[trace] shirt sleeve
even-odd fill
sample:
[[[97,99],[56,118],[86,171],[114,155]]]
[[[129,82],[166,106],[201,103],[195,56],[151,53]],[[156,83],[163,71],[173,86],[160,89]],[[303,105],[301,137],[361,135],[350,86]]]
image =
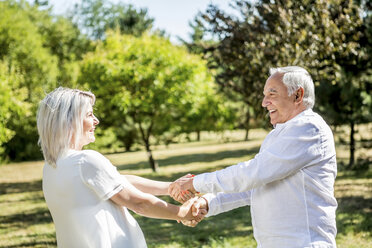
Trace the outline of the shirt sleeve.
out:
[[[206,217],[217,215],[221,213],[225,212],[241,207],[246,206],[251,204],[251,191],[245,191],[247,192],[235,193],[224,193],[220,192],[216,194],[211,193],[203,195],[203,197],[207,200],[209,209],[207,214]]]
[[[215,172],[201,174],[194,177],[193,184],[195,189],[201,193],[234,192],[244,192],[267,184],[274,181],[283,179],[295,173],[302,168],[316,164],[323,158],[320,150],[321,140],[321,136],[318,128],[314,125],[310,123],[295,123],[281,130],[269,134],[265,139],[269,139],[267,143],[254,158],[248,161],[237,164]],[[269,136],[274,134],[274,138]]]
[[[84,183],[96,193],[101,200],[106,200],[110,198],[117,193],[123,189],[123,179],[121,175],[117,170],[115,166],[112,165],[110,161],[101,154],[97,152],[89,150],[86,150],[82,159],[80,165],[80,171],[81,177]]]

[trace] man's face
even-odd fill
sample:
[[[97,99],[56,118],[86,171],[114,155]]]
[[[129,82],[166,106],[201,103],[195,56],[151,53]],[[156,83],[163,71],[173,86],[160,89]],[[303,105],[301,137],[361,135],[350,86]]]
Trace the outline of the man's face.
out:
[[[292,118],[297,115],[296,109],[295,98],[296,92],[292,96],[288,96],[287,88],[282,82],[282,74],[276,73],[269,77],[265,84],[263,93],[264,97],[261,105],[269,111],[270,119],[271,124],[274,126],[279,123],[284,123]]]

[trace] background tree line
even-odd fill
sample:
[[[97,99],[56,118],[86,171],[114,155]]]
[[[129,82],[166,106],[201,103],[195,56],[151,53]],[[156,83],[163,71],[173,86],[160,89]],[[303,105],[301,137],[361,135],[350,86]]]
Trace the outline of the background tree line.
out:
[[[293,65],[302,66],[309,70],[314,79],[316,87],[316,111],[320,112],[333,127],[347,124],[350,128],[350,168],[355,166],[354,159],[355,144],[354,133],[356,124],[371,122],[372,94],[371,46],[372,40],[371,3],[367,1],[314,0],[294,1],[233,1],[231,5],[236,10],[235,14],[229,14],[212,5],[203,13],[199,13],[191,24],[193,30],[191,42],[182,41],[182,45],[172,44],[164,31],[152,28],[154,19],[148,16],[146,9],[136,9],[132,6],[103,0],[84,0],[65,16],[53,16],[47,1],[35,1],[31,3],[25,1],[6,0],[0,2],[0,161],[16,161],[42,158],[37,143],[36,112],[39,101],[50,91],[58,86],[75,87],[91,91],[97,95],[96,111],[101,123],[101,128],[97,129],[97,142],[91,146],[98,149],[129,150],[136,144],[141,144],[146,149],[151,167],[156,171],[157,165],[150,145],[174,142],[179,134],[206,131],[219,131],[235,128],[245,128],[247,140],[250,128],[267,126],[265,113],[261,106],[262,90],[270,67]]]

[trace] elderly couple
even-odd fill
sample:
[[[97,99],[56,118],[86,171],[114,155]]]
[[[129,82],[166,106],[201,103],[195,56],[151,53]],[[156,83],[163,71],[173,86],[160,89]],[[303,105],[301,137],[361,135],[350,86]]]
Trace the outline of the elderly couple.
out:
[[[46,163],[43,170],[43,192],[56,228],[57,243],[59,247],[146,247],[145,239],[139,226],[126,208],[146,217],[177,220],[189,226],[194,226],[205,217],[211,216],[243,206],[250,205],[254,235],[259,248],[273,248],[336,247],[335,239],[336,231],[335,213],[337,205],[333,192],[333,188],[337,170],[335,148],[331,130],[321,117],[312,111],[314,103],[314,86],[311,77],[304,68],[293,66],[272,69],[263,90],[262,106],[267,109],[273,129],[264,140],[258,154],[252,159],[215,172],[202,174],[195,176],[187,175],[171,183],[155,181],[132,175],[121,175],[111,163],[100,153],[90,150],[82,150],[83,146],[95,141],[94,130],[99,122],[93,112],[95,97],[92,93],[73,89],[59,88],[47,95],[40,103],[37,120],[40,144]],[[186,203],[180,206],[168,203],[155,196],[168,194],[178,201]],[[194,197],[194,192],[201,192],[202,197]]]

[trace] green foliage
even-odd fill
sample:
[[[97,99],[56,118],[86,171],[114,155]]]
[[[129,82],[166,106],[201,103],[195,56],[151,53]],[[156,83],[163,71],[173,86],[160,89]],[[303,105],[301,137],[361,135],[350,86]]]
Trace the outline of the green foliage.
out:
[[[117,137],[116,132],[114,128],[105,128],[107,129],[98,128],[95,132],[96,141],[90,144],[85,148],[88,149],[99,150],[102,152],[106,153],[110,153],[115,152],[119,150],[119,146],[123,143],[119,141]]]
[[[270,67],[297,65],[307,68],[315,81],[317,102],[315,108],[332,124],[336,125],[344,123],[361,123],[371,121],[371,104],[368,96],[371,95],[371,48],[370,8],[364,11],[352,0],[344,1],[338,0],[326,1],[318,0],[294,1],[290,0],[280,1],[261,0],[253,3],[249,1],[235,1],[235,9],[240,13],[238,17],[228,15],[216,7],[211,5],[207,11],[196,18],[197,23],[203,23],[204,32],[217,39],[219,43],[204,48],[204,56],[209,57],[209,67],[217,69],[216,81],[224,88],[235,92],[247,106],[246,127],[249,127],[249,120],[253,117],[262,119],[261,94]],[[352,136],[349,147],[353,146]]]
[[[218,112],[208,110],[207,105],[217,103],[213,98],[215,91],[212,84],[212,79],[207,70],[205,63],[197,56],[191,55],[184,49],[173,45],[166,39],[156,36],[144,35],[138,38],[116,33],[108,33],[106,41],[98,45],[96,51],[87,55],[83,61],[79,83],[88,87],[97,95],[97,103],[98,115],[104,124],[114,126],[116,131],[123,130],[123,123],[131,125],[135,124],[142,141],[150,152],[150,137],[160,138],[168,132],[177,133],[186,125],[192,125],[195,130],[213,129],[218,114],[222,113],[217,104],[216,108]]]
[[[35,16],[35,20],[38,20],[39,31],[45,39],[45,46],[49,48],[51,53],[58,57],[58,74],[57,81],[59,85],[72,88],[76,86],[75,84],[78,74],[79,68],[78,61],[82,59],[83,54],[94,49],[92,42],[84,35],[80,31],[70,20],[63,17],[58,16],[54,18],[49,15],[43,20],[35,14],[42,14],[42,12],[32,12]]]
[[[34,159],[42,157],[37,145],[36,112],[39,102],[44,96],[58,85],[73,87],[77,76],[78,66],[76,60],[81,58],[83,53],[90,49],[90,42],[80,34],[79,30],[68,19],[60,17],[54,18],[48,10],[38,10],[39,5],[31,5],[27,2],[7,0],[0,2],[0,61],[2,65],[1,76],[6,83],[5,89],[14,91],[14,96],[17,96],[18,92],[22,92],[22,97],[17,99],[20,103],[13,106],[22,106],[21,109],[27,106],[23,111],[13,111],[15,114],[5,122],[6,130],[13,130],[7,134],[6,143],[0,153],[0,158],[21,159]],[[10,103],[15,101],[12,96]],[[4,88],[4,98],[7,92]],[[19,78],[18,82],[15,78]]]
[[[51,84],[55,83],[57,75],[57,60],[55,56],[51,55],[49,49],[44,47],[44,37],[38,31],[38,27],[28,15],[29,11],[36,11],[36,9],[31,7],[26,3],[19,4],[13,1],[0,2],[0,10],[2,14],[0,21],[0,59],[7,57],[10,64],[16,63],[21,73],[27,75],[21,87],[25,87],[29,90],[27,100],[32,102],[38,100],[44,92],[46,90],[50,89]]]
[[[93,44],[86,36],[82,34],[78,28],[70,19],[60,16],[52,16],[49,10],[41,10],[37,9],[38,5],[27,8],[24,8],[33,23],[37,28],[39,34],[44,38],[43,46],[49,49],[50,54],[56,56],[58,65],[58,72],[56,81],[61,85],[71,87],[75,87],[75,83],[78,71],[79,70],[77,61],[82,59],[83,54],[94,49]]]
[[[29,15],[29,11],[37,11],[27,3],[23,2],[18,3],[14,1],[2,1],[0,4],[0,11],[3,15],[0,19],[0,60],[7,64],[8,72],[3,69],[2,75],[12,90],[20,90],[25,97],[21,98],[25,105],[30,105],[29,110],[17,114],[18,118],[10,118],[6,124],[8,129],[13,130],[14,134],[12,138],[8,141],[5,147],[5,153],[0,155],[2,157],[9,157],[10,159],[39,158],[41,155],[37,146],[37,134],[35,122],[35,113],[38,102],[45,92],[49,90],[55,86],[58,71],[57,66],[57,58],[50,54],[50,50],[44,46],[44,38],[38,31],[38,27]],[[13,69],[22,79],[14,82]]]
[[[148,17],[147,13],[147,9],[136,10],[133,6],[120,3],[115,4],[105,0],[83,0],[82,3],[75,6],[75,10],[73,14],[74,18],[82,30],[86,31],[91,38],[96,39],[104,39],[105,33],[108,29],[118,30],[124,34],[131,34],[137,36],[152,28],[154,19]]]
[[[16,66],[9,66],[7,62],[0,61],[0,162],[7,159],[7,156],[4,155],[5,145],[17,134],[13,127],[9,124],[14,122],[19,121],[26,116],[30,115],[30,105],[25,102],[27,95],[25,90],[20,87],[24,80],[23,75],[18,72]]]
[[[372,31],[371,4],[366,0],[350,1],[333,0],[277,1],[235,1],[234,6],[239,16],[228,15],[216,7],[210,6],[206,13],[199,15],[191,25],[193,43],[183,42],[190,52],[198,55],[190,55],[182,48],[171,45],[168,40],[152,35],[141,35],[152,28],[154,19],[148,17],[145,9],[135,10],[132,5],[115,4],[105,0],[85,0],[78,4],[70,19],[52,15],[46,1],[35,1],[31,5],[29,1],[5,0],[0,2],[0,58],[1,96],[0,159],[31,159],[40,158],[35,121],[37,105],[43,96],[57,86],[82,87],[98,94],[97,108],[103,131],[97,133],[97,148],[105,147],[109,151],[120,150],[123,145],[128,152],[139,142],[149,145],[174,142],[180,132],[190,133],[205,130],[224,130],[238,126],[246,129],[266,123],[261,105],[262,89],[270,67],[294,64],[306,67],[315,78],[317,98],[316,108],[333,126],[348,123],[352,131],[353,125],[371,121],[372,96]],[[104,32],[109,28],[121,34],[128,34],[139,37],[125,36],[111,33],[107,40],[103,42],[98,39],[106,39]],[[353,131],[350,136],[350,153],[356,150]],[[214,81],[221,85],[224,95],[217,91]],[[200,57],[208,60],[209,73]],[[80,60],[84,57],[84,68],[80,74]],[[96,50],[85,57],[86,53]],[[96,39],[92,42],[88,37]]]

